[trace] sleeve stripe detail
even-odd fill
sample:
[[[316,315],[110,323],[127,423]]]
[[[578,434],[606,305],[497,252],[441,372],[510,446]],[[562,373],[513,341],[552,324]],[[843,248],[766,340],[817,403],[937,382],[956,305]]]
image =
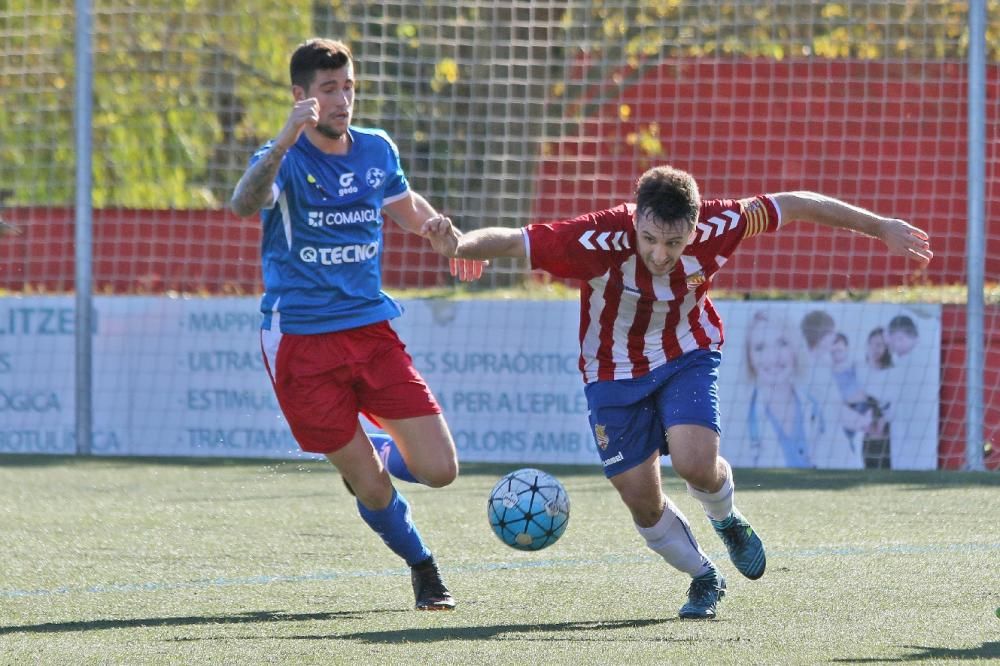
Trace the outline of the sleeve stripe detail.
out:
[[[383,198],[383,207],[388,204],[393,203],[406,197],[410,193],[409,188],[398,194],[388,197]]]
[[[741,207],[747,219],[747,223],[744,232],[743,238],[749,238],[764,232],[767,228],[767,208],[756,201],[756,205],[747,205],[749,202],[741,202]]]

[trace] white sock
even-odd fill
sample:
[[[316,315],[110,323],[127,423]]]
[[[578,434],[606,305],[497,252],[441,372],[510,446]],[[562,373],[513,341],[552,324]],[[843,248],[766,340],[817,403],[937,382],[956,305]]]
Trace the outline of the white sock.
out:
[[[648,547],[661,556],[671,566],[694,577],[707,573],[712,567],[711,561],[700,548],[693,534],[690,530],[688,522],[680,511],[668,498],[665,509],[660,519],[654,526],[646,528],[635,525],[638,532],[646,541]]]
[[[734,491],[733,473],[730,464],[725,460],[720,458],[725,466],[726,470],[726,478],[721,488],[712,494],[695,488],[687,483],[688,493],[702,504],[705,512],[711,519],[718,521],[724,520],[732,513],[734,505],[733,497]]]

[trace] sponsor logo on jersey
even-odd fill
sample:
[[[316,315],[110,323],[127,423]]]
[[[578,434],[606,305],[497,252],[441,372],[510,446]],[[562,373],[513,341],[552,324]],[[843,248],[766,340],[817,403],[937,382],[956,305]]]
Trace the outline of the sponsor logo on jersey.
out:
[[[308,212],[307,223],[311,227],[334,226],[356,224],[373,223],[377,222],[377,216],[376,211],[372,208],[356,208],[358,209],[322,211],[312,210]]]
[[[385,172],[381,169],[374,167],[367,169],[365,179],[366,183],[372,188],[375,189],[379,188],[385,180],[386,176]]]
[[[609,438],[606,431],[606,426],[602,424],[596,424],[594,427],[595,438],[599,447],[602,450],[606,449],[609,443]]]
[[[355,174],[352,172],[343,173],[339,178],[339,183],[340,187],[338,191],[338,196],[343,196],[356,193],[358,192],[358,187],[354,184]]]
[[[379,244],[373,241],[372,243],[318,248],[310,246],[306,246],[300,249],[299,254],[300,259],[305,263],[329,266],[364,262],[376,258],[378,254]]]

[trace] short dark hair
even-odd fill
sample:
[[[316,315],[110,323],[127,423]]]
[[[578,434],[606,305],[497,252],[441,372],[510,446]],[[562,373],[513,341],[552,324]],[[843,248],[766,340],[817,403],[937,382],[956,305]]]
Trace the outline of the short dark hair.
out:
[[[291,56],[289,68],[292,85],[308,88],[314,80],[317,71],[339,69],[354,61],[349,47],[342,42],[334,40],[321,38],[313,38],[299,45]]]
[[[658,166],[648,170],[637,180],[635,196],[637,213],[649,216],[666,225],[673,225],[682,219],[690,230],[694,228],[700,213],[701,199],[696,181],[689,173],[669,166]]]
[[[894,332],[902,332],[914,337],[918,337],[918,333],[917,328],[913,320],[909,316],[903,315],[897,315],[891,319],[888,325],[888,330],[890,334]]]
[[[810,350],[814,349],[821,340],[827,335],[836,331],[836,325],[833,317],[826,312],[821,310],[813,310],[806,314],[803,318],[800,324],[800,328],[803,335]]]

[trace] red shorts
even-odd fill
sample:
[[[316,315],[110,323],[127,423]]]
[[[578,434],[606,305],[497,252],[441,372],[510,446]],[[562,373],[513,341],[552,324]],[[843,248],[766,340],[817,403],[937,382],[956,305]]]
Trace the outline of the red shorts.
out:
[[[387,419],[401,419],[440,414],[441,408],[413,363],[402,342],[386,321],[358,328],[321,334],[300,335],[261,330],[261,342],[264,359],[278,402],[294,436],[303,452],[332,453],[342,448],[355,436],[359,413]]]

